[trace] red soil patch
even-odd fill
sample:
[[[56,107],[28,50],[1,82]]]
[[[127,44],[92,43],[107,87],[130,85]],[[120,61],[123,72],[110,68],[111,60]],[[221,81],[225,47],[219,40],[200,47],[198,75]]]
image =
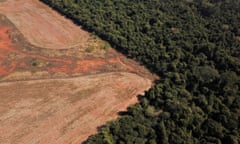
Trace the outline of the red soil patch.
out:
[[[0,26],[0,76],[3,75],[5,75],[9,73],[13,70],[16,65],[16,63],[14,62],[12,62],[6,66],[6,61],[3,60],[7,60],[9,52],[10,53],[16,52],[12,49],[9,48],[12,47],[12,43],[7,33],[10,29],[9,27],[4,26]]]
[[[111,49],[107,52],[112,53],[112,57],[101,58],[79,59],[68,57],[51,58],[44,56],[40,54],[33,54],[26,52],[21,51],[20,49],[16,48],[18,45],[11,42],[10,35],[14,30],[8,26],[2,25],[0,23],[0,78],[2,77],[18,71],[29,71],[33,72],[42,71],[46,71],[50,74],[60,73],[64,73],[68,75],[85,74],[102,72],[113,71],[126,71],[135,73],[139,73],[139,68],[136,67],[136,64],[134,65],[125,64],[121,59],[127,59],[122,56]]]
[[[40,55],[23,52],[18,49],[14,48],[15,47],[16,47],[11,41],[9,34],[12,30],[10,27],[0,25],[0,77],[3,76],[8,75],[14,72],[19,70],[24,71],[30,71],[34,68],[34,71],[47,71],[50,73],[56,73],[75,74],[79,73],[83,74],[87,74],[96,71],[100,71],[104,69],[107,70],[106,66],[114,66],[118,65],[122,70],[132,70],[132,68],[130,68],[122,63],[119,57],[113,57],[102,59],[97,59],[79,60],[71,58],[50,58]],[[15,58],[10,58],[13,53]],[[38,66],[41,65],[43,66]]]

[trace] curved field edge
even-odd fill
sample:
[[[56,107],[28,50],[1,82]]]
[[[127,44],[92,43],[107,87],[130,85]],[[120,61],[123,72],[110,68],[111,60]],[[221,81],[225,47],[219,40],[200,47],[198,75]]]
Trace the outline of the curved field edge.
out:
[[[136,95],[144,93],[144,91],[150,88],[152,83],[151,81],[134,74],[128,73],[114,72],[116,73],[107,73],[64,79],[58,79],[38,80],[14,82],[6,82],[0,83],[0,123],[0,141],[5,144],[16,143],[34,143],[43,144],[48,143],[55,144],[80,143],[84,141],[88,136],[97,132],[97,127],[104,124],[105,122],[117,117],[117,112],[125,110],[128,105],[134,104],[138,101]],[[11,90],[14,86],[15,90]]]
[[[36,79],[58,78],[82,76],[83,75],[100,73],[105,72],[115,72],[113,71],[124,72],[125,71],[135,73],[144,77],[147,77],[152,80],[156,78],[142,66],[132,60],[128,59],[111,48],[109,47],[105,49],[101,48],[101,44],[104,42],[95,36],[95,37],[86,44],[90,46],[95,45],[90,53],[85,50],[89,48],[82,47],[69,49],[59,50],[54,50],[44,49],[32,46],[24,37],[14,25],[6,16],[0,14],[0,81],[14,81]]]
[[[138,104],[130,108],[128,112],[117,121],[110,123],[99,132],[101,133],[92,137],[85,143],[174,143],[227,143],[236,144],[240,142],[240,126],[239,122],[240,112],[240,94],[239,90],[240,84],[240,66],[239,51],[240,43],[239,18],[240,2],[232,0],[226,1],[191,1],[185,0],[175,1],[143,1],[139,2],[127,0],[110,1],[70,1],[66,0],[54,1],[49,1],[41,0],[48,4],[76,22],[95,32],[102,37],[108,40],[114,45],[131,56],[145,64],[162,78],[145,96]]]

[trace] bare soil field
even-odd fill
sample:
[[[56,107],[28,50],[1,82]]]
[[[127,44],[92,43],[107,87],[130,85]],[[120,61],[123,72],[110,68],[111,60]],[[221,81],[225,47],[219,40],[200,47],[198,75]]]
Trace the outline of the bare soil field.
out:
[[[19,82],[6,82],[0,84],[0,143],[5,144],[61,144],[80,143],[86,139],[89,135],[96,132],[96,127],[102,125],[107,121],[117,117],[117,111],[123,111],[128,105],[136,103],[137,99],[136,95],[141,93],[151,86],[151,81],[135,74],[114,72],[112,73],[99,74],[75,78],[51,80],[38,80]]]
[[[47,144],[78,144],[85,140],[89,136],[97,132],[98,127],[117,117],[117,112],[124,110],[131,104],[135,104],[137,100],[136,96],[149,88],[157,77],[136,62],[127,58],[110,47],[106,48],[107,43],[85,31],[37,0],[0,0],[0,144]]]
[[[41,51],[41,48],[35,47],[28,45],[26,40],[22,36],[20,32],[16,29],[6,17],[0,15],[0,82],[2,81],[25,80],[29,79],[52,78],[60,78],[68,76],[77,76],[89,74],[93,74],[105,72],[114,72],[125,71],[146,75],[146,76],[150,74],[145,68],[140,66],[135,62],[131,60],[126,58],[122,55],[118,53],[111,48],[105,49],[107,50],[88,52],[81,52],[77,53],[76,50],[83,48],[81,47],[72,49],[62,50],[47,50]],[[86,44],[93,44],[90,42]]]
[[[69,20],[60,15],[47,6],[41,3],[37,0],[7,0],[0,3],[0,13],[4,13],[14,24],[21,32],[24,36],[30,43],[34,45],[42,48],[59,49],[63,49],[70,48],[82,45],[87,41],[89,37],[89,33],[83,30],[78,26],[75,25]]]

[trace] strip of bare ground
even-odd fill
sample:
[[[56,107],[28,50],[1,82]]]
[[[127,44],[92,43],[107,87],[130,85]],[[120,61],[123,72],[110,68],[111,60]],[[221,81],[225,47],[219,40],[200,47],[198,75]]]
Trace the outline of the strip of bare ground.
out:
[[[0,77],[0,81],[8,81],[32,79],[51,78],[57,78],[62,77],[75,76],[98,73],[105,72],[122,71],[126,71],[139,74],[143,76],[151,75],[144,67],[141,67],[135,62],[126,58],[112,49],[105,50],[103,57],[98,57],[92,56],[89,58],[80,53],[81,58],[78,58],[78,53],[76,53],[70,57],[70,55],[64,56],[65,51],[52,50],[43,52],[38,50],[40,48],[30,47],[30,48],[21,44],[26,42],[21,37],[21,35],[13,37],[12,35],[16,35],[17,31],[4,16],[0,16]],[[46,53],[53,55],[56,53],[61,56],[53,57],[49,57]],[[15,42],[12,40],[17,38],[22,40]],[[99,53],[93,51],[94,55]],[[21,49],[25,49],[28,48],[25,52]],[[93,53],[87,53],[87,55],[91,55]],[[69,51],[74,50],[76,49],[70,49]]]

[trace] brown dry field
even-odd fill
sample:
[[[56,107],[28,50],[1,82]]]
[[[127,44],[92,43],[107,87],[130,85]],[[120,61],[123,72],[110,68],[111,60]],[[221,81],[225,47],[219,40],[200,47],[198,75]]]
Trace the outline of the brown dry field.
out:
[[[107,43],[85,31],[60,15],[37,0],[0,0],[0,144],[44,144],[48,143],[53,144],[77,144],[87,139],[87,137],[97,132],[97,128],[108,121],[116,118],[118,112],[126,109],[129,105],[137,102],[137,95],[143,92],[151,87],[152,83],[157,77],[136,62],[127,58],[110,47],[105,47]]]
[[[14,24],[21,32],[30,43],[34,45],[42,48],[59,49],[63,49],[75,47],[84,44],[88,40],[89,34],[85,31],[79,28],[79,26],[73,25],[71,21],[61,16],[56,12],[47,6],[41,3],[36,0],[6,0],[5,2],[1,2],[0,7],[0,13],[4,13]]]
[[[137,99],[136,95],[141,93],[151,86],[151,81],[142,77],[129,73],[120,72],[120,73],[115,72],[113,73],[108,73],[65,79],[42,80],[38,80],[19,82],[6,82],[0,84],[0,143],[4,144],[78,144],[85,140],[90,134],[96,133],[96,127],[103,125],[107,121],[117,117],[117,111],[123,111],[128,105],[136,103]]]

